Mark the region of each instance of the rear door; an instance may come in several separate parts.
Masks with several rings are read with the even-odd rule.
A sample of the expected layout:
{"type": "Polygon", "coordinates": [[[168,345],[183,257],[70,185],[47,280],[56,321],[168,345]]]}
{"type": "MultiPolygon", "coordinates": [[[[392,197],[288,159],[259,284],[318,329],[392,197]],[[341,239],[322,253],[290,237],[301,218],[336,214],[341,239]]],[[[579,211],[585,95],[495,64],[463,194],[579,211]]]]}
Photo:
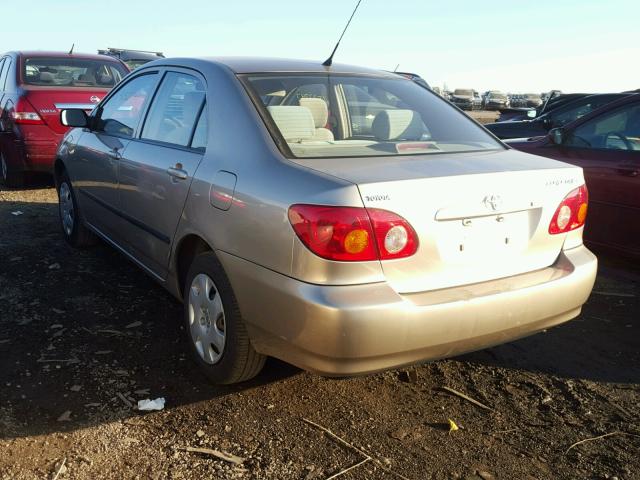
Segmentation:
{"type": "Polygon", "coordinates": [[[585,231],[585,236],[588,241],[634,254],[640,254],[640,246],[638,242],[640,235],[640,100],[602,114],[583,123],[568,132],[562,146],[548,146],[550,156],[582,166],[590,196],[589,214],[585,231]]]}
{"type": "Polygon", "coordinates": [[[190,70],[173,70],[166,72],[147,114],[140,135],[129,144],[120,163],[119,180],[119,193],[121,208],[128,221],[124,228],[126,249],[162,278],[166,275],[171,245],[194,174],[202,158],[206,144],[207,118],[206,113],[205,82],[201,76],[190,70]]]}

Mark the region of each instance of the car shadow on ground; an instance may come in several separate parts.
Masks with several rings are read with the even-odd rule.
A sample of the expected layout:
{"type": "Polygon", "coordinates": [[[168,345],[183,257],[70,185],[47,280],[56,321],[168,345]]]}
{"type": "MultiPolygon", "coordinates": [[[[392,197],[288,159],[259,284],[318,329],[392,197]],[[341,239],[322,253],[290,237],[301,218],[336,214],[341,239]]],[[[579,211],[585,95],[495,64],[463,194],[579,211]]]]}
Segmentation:
{"type": "Polygon", "coordinates": [[[458,361],[539,372],[565,378],[590,380],[601,382],[638,384],[640,380],[640,315],[634,314],[640,310],[640,269],[638,264],[620,258],[600,256],[599,274],[593,291],[580,316],[565,324],[536,335],[503,345],[458,357],[458,361]]]}
{"type": "Polygon", "coordinates": [[[57,221],[57,204],[49,202],[56,194],[49,189],[45,201],[31,203],[0,200],[0,356],[0,439],[74,430],[98,423],[120,420],[140,414],[130,407],[140,399],[165,397],[167,408],[173,408],[260,387],[299,374],[299,369],[270,358],[262,373],[254,380],[235,386],[215,386],[208,383],[188,356],[187,344],[183,340],[182,305],[123,256],[103,243],[86,250],[74,250],[63,242],[57,221]]]}
{"type": "MultiPolygon", "coordinates": [[[[287,379],[301,373],[296,368],[274,359],[269,360],[263,372],[253,380],[236,386],[214,386],[209,384],[189,358],[181,324],[182,306],[127,259],[104,244],[85,250],[74,250],[65,244],[59,231],[54,190],[47,189],[35,196],[42,201],[31,203],[0,199],[0,359],[0,438],[12,438],[75,430],[102,423],[125,420],[140,415],[133,407],[139,399],[165,397],[167,409],[233,395],[287,379]]],[[[594,293],[579,319],[542,334],[505,345],[459,357],[455,361],[465,364],[481,364],[546,373],[554,376],[623,383],[640,383],[638,319],[629,315],[640,307],[638,281],[632,278],[621,281],[605,271],[598,279],[594,293]]]]}

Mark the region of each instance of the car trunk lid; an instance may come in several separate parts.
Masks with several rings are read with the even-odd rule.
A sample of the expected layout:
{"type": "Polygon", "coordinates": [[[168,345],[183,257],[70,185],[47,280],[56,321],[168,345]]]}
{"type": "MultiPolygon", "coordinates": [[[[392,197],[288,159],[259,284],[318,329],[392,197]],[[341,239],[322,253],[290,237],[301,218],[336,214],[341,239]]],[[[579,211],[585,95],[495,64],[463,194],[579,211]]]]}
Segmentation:
{"type": "Polygon", "coordinates": [[[105,97],[109,90],[104,88],[62,88],[29,86],[26,90],[25,96],[29,102],[36,110],[42,119],[55,133],[62,134],[66,132],[68,127],[63,126],[60,122],[60,113],[61,109],[74,108],[84,109],[88,114],[97,104],[101,100],[105,97]]]}
{"type": "Polygon", "coordinates": [[[306,160],[301,163],[357,184],[365,207],[386,209],[404,217],[415,228],[420,244],[417,253],[411,257],[381,262],[386,279],[401,294],[470,284],[519,274],[547,267],[554,262],[562,248],[565,235],[549,235],[548,229],[551,219],[560,203],[570,191],[584,183],[581,169],[559,162],[508,150],[508,151],[404,157],[382,157],[306,160]]]}

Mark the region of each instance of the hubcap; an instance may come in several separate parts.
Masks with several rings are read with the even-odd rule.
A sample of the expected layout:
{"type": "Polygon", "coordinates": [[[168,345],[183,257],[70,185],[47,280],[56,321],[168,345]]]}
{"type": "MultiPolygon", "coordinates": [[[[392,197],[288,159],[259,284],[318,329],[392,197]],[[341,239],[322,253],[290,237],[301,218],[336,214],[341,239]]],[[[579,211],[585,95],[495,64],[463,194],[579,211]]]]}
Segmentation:
{"type": "Polygon", "coordinates": [[[63,229],[67,236],[71,236],[74,224],[74,206],[69,185],[65,181],[60,185],[59,192],[59,206],[63,229]]]}
{"type": "Polygon", "coordinates": [[[189,327],[192,341],[200,357],[207,363],[213,365],[219,361],[224,351],[226,336],[225,314],[220,295],[213,281],[208,275],[201,273],[194,278],[190,286],[188,304],[189,327]]]}

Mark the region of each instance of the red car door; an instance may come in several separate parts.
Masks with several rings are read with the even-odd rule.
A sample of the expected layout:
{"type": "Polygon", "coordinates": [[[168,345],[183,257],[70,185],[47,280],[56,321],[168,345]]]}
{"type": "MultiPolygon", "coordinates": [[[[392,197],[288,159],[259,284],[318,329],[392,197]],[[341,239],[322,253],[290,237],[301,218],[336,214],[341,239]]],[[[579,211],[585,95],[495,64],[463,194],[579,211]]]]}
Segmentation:
{"type": "Polygon", "coordinates": [[[605,246],[636,256],[640,256],[640,102],[634,102],[614,110],[607,111],[587,121],[565,131],[563,145],[549,145],[533,152],[569,162],[583,167],[590,198],[589,214],[585,230],[585,238],[593,244],[605,246]]]}

